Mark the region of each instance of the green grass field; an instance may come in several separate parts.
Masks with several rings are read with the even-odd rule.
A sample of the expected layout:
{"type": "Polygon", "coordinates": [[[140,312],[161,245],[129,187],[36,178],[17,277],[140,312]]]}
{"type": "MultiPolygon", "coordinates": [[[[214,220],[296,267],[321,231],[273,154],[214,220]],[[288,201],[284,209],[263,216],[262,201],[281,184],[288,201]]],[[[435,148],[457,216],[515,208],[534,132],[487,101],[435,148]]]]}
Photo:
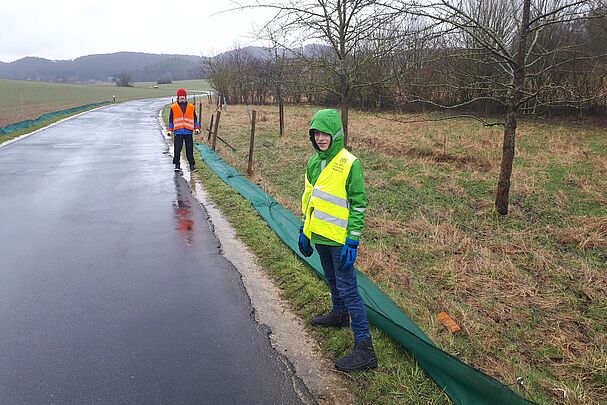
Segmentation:
{"type": "MultiPolygon", "coordinates": [[[[520,122],[509,215],[500,217],[492,207],[500,163],[502,134],[498,128],[485,128],[469,121],[433,122],[402,125],[366,113],[354,111],[351,116],[351,147],[364,165],[369,204],[366,224],[357,265],[410,315],[441,348],[509,385],[522,376],[525,388],[512,388],[539,404],[607,404],[607,188],[607,136],[604,128],[588,123],[524,121],[520,122]],[[453,336],[435,318],[444,309],[463,327],[461,333],[453,336]]],[[[305,320],[329,307],[328,291],[322,283],[310,276],[307,267],[279,241],[252,209],[205,168],[199,174],[214,199],[292,303],[293,307],[305,320]]],[[[305,162],[312,152],[306,129],[315,107],[299,106],[287,108],[285,137],[278,138],[278,119],[275,107],[255,107],[258,113],[253,180],[295,213],[299,212],[305,162]]],[[[363,403],[425,404],[449,402],[408,356],[382,334],[374,330],[381,364],[377,371],[355,375],[347,380],[363,403]]],[[[219,154],[242,172],[246,171],[248,144],[247,108],[231,105],[221,115],[220,136],[237,149],[236,153],[219,143],[219,154]]],[[[345,352],[352,342],[349,331],[312,331],[331,360],[345,352]]]]}
{"type": "Polygon", "coordinates": [[[113,84],[101,85],[83,85],[11,80],[0,79],[0,126],[4,126],[24,120],[36,118],[42,114],[77,106],[109,100],[115,95],[118,102],[134,99],[151,98],[175,95],[176,89],[184,87],[191,93],[210,89],[206,81],[200,80],[177,81],[167,85],[160,85],[154,89],[155,83],[135,83],[133,87],[118,87],[113,84]]]}

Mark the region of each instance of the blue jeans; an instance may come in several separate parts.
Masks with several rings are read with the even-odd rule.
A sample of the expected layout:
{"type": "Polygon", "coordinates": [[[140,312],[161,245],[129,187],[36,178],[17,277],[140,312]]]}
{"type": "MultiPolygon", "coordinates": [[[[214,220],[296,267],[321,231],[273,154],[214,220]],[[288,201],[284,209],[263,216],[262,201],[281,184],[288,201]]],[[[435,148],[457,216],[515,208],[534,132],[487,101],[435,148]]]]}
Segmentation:
{"type": "Polygon", "coordinates": [[[333,246],[317,244],[315,246],[318,251],[327,282],[330,288],[333,310],[340,311],[347,310],[350,316],[352,329],[354,336],[354,341],[359,342],[365,340],[371,337],[365,307],[357,287],[356,272],[354,266],[344,269],[339,270],[339,262],[342,246],[333,246]]]}

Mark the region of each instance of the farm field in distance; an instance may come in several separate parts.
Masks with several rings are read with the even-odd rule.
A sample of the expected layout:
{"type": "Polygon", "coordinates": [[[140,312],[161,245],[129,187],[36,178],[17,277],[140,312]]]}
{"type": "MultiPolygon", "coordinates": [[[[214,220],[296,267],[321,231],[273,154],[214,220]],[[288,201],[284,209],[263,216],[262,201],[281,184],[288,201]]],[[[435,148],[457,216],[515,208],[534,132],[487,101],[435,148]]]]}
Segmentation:
{"type": "MultiPolygon", "coordinates": [[[[499,127],[487,128],[470,121],[423,122],[404,125],[383,119],[367,112],[351,111],[350,146],[363,163],[369,203],[357,267],[376,282],[443,349],[512,387],[516,392],[539,404],[604,404],[607,400],[607,165],[607,138],[604,125],[584,121],[528,119],[520,121],[510,196],[510,214],[501,217],[494,210],[495,191],[500,167],[502,131],[499,127]],[[462,333],[452,335],[435,318],[444,309],[462,326],[462,333]],[[517,377],[523,378],[524,388],[515,386],[517,377]]],[[[312,151],[307,132],[309,121],[318,106],[287,106],[286,111],[286,135],[279,137],[277,106],[234,106],[222,112],[219,135],[236,149],[235,153],[218,141],[219,154],[242,173],[246,173],[249,138],[248,110],[257,109],[254,181],[299,216],[305,164],[312,151]]],[[[320,294],[299,281],[306,268],[295,260],[282,259],[289,255],[288,249],[267,242],[274,236],[262,225],[252,232],[252,219],[241,212],[248,209],[207,170],[201,170],[202,181],[244,239],[281,286],[304,320],[326,308],[329,293],[320,294]]],[[[364,403],[444,403],[439,394],[419,384],[415,368],[405,371],[408,359],[379,338],[379,370],[351,379],[364,403]]],[[[329,358],[343,352],[351,342],[347,333],[314,331],[329,358]]],[[[199,142],[207,142],[205,131],[199,142]]]]}
{"type": "Polygon", "coordinates": [[[167,96],[174,96],[177,88],[184,87],[191,93],[195,90],[202,91],[211,89],[205,80],[196,80],[176,81],[170,84],[158,85],[146,82],[134,83],[134,87],[117,87],[114,83],[87,85],[0,79],[0,127],[28,119],[34,119],[45,113],[56,111],[92,103],[112,100],[112,95],[116,95],[116,102],[134,99],[153,98],[167,96]]]}

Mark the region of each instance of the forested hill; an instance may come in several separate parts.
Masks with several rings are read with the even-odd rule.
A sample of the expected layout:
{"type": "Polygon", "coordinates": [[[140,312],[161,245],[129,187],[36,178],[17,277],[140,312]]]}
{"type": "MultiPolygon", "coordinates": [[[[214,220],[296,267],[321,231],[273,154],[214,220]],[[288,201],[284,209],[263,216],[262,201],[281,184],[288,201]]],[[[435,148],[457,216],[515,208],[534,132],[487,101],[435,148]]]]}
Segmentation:
{"type": "Polygon", "coordinates": [[[202,60],[201,56],[185,55],[157,54],[130,52],[117,52],[119,53],[90,55],[77,58],[73,60],[51,60],[35,57],[27,57],[8,63],[0,63],[0,78],[10,79],[73,82],[108,81],[124,72],[128,73],[132,81],[184,80],[189,79],[200,78],[202,60]]]}

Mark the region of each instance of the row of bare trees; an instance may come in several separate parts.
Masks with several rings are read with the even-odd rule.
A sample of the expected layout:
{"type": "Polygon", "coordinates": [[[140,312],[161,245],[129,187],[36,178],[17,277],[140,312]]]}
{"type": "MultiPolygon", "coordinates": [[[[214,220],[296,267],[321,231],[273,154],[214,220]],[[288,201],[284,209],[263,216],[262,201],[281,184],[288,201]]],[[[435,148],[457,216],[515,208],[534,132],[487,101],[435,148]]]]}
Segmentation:
{"type": "Polygon", "coordinates": [[[309,0],[284,0],[279,3],[256,3],[248,7],[269,7],[277,13],[258,33],[272,44],[266,54],[252,55],[245,49],[236,49],[223,58],[209,61],[206,67],[212,86],[233,103],[296,102],[303,101],[340,106],[347,141],[348,116],[350,107],[412,111],[431,108],[449,111],[451,116],[471,116],[486,125],[501,125],[504,129],[502,164],[496,195],[496,208],[500,214],[507,214],[517,123],[522,115],[555,113],[604,113],[607,109],[607,5],[601,0],[309,0]]]}

